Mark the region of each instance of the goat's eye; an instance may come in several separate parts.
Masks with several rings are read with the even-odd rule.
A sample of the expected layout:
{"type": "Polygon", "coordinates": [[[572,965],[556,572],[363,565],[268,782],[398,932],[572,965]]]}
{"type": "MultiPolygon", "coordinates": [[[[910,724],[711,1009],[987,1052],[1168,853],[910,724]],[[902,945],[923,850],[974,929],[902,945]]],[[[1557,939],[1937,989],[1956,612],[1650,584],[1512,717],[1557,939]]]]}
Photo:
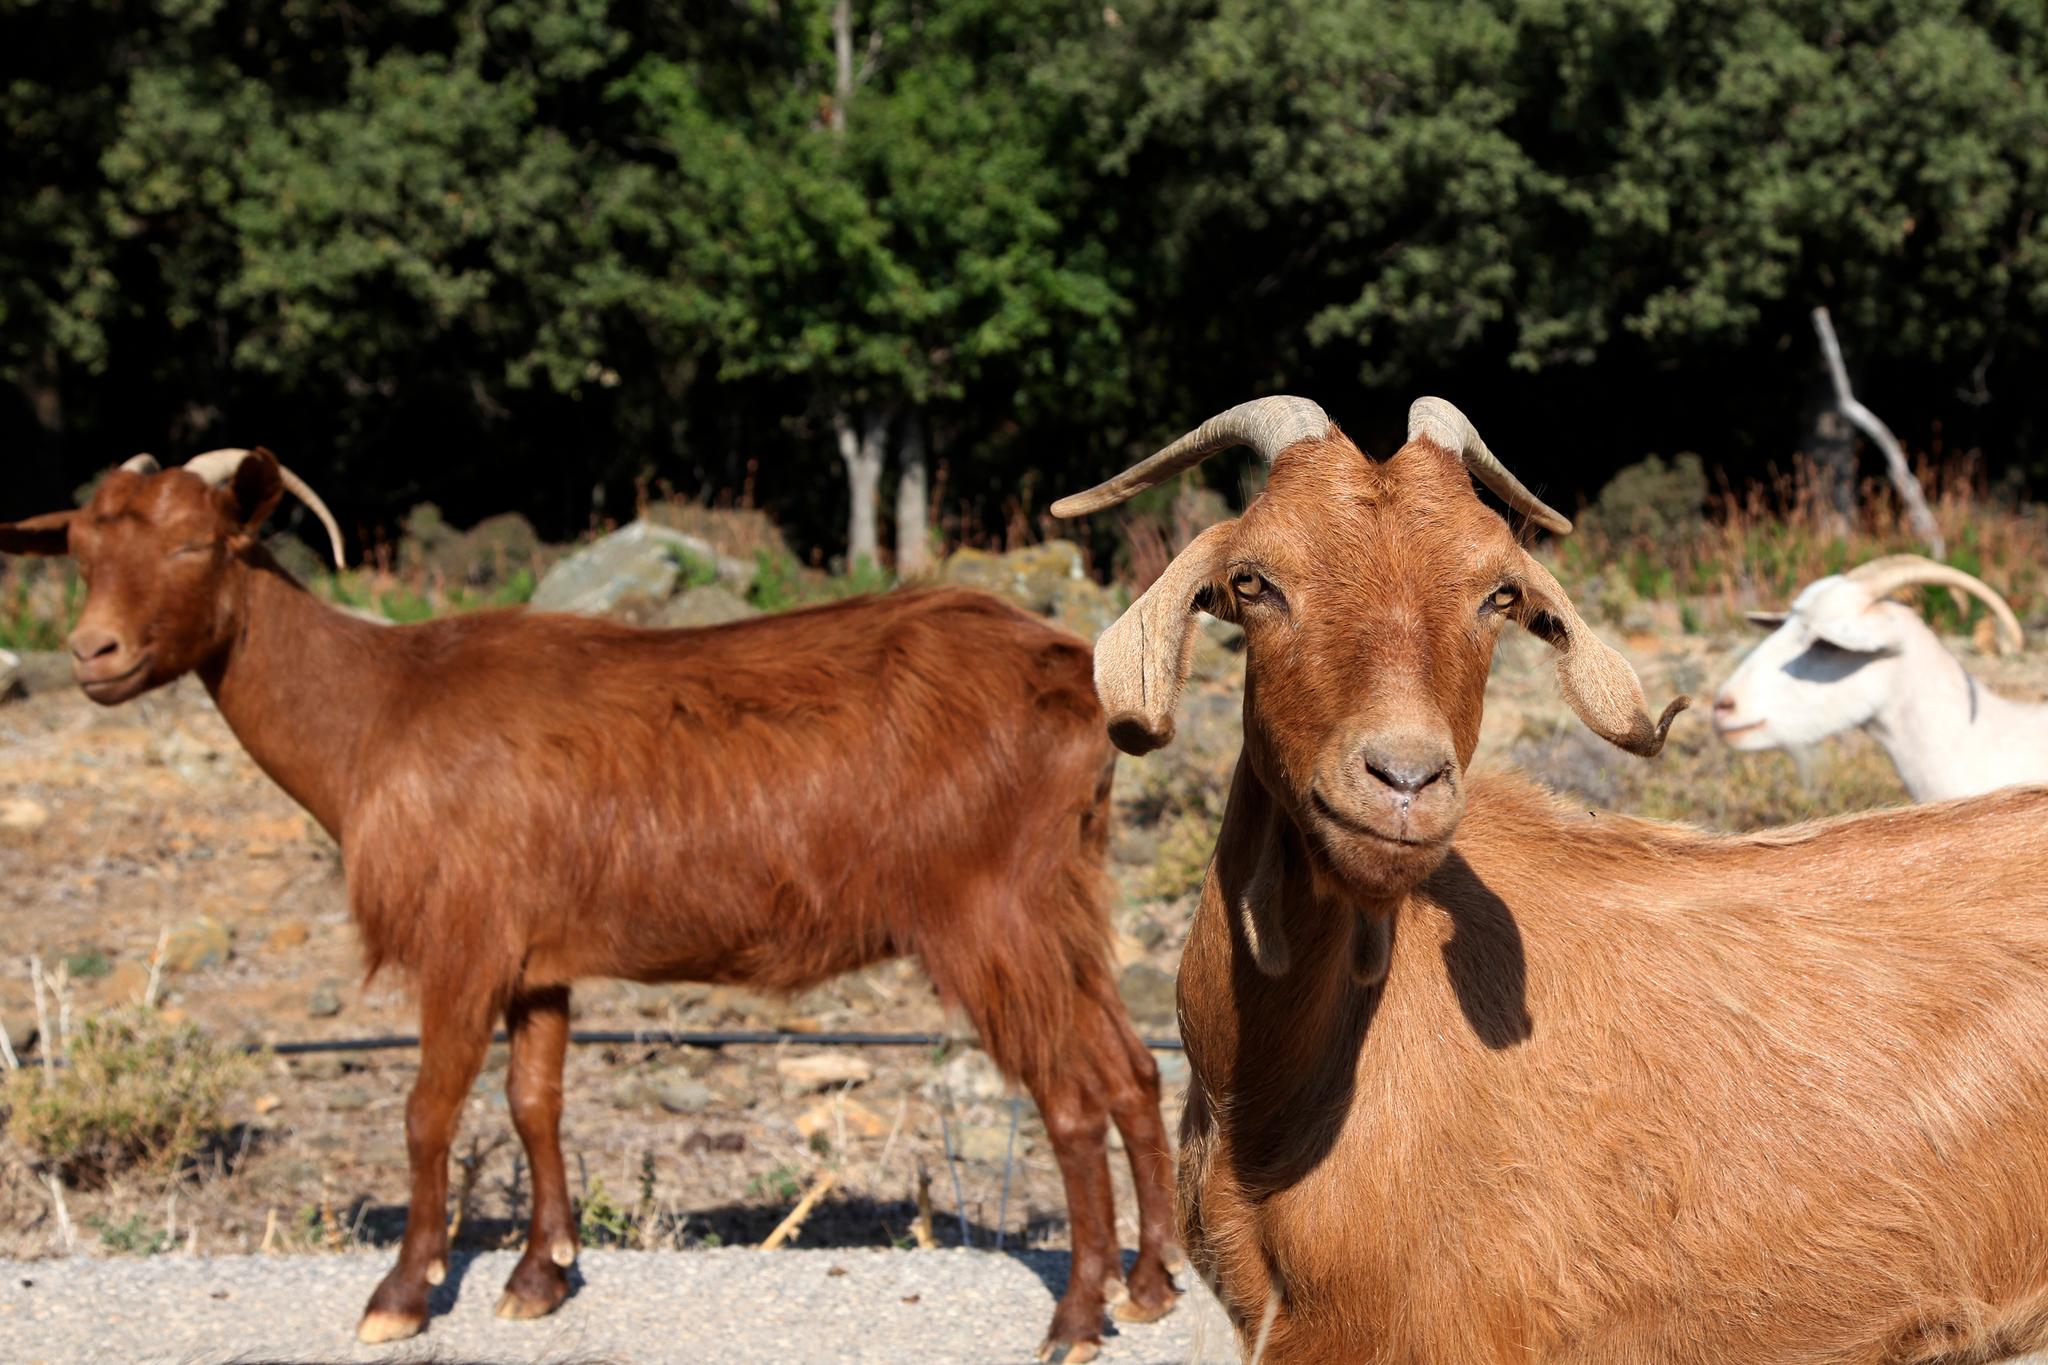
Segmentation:
{"type": "Polygon", "coordinates": [[[1520,590],[1512,585],[1504,584],[1495,589],[1481,608],[1482,615],[1498,612],[1504,612],[1510,608],[1519,600],[1520,590]]]}
{"type": "Polygon", "coordinates": [[[172,557],[182,557],[201,553],[210,549],[212,545],[211,540],[194,540],[180,545],[172,551],[172,557]]]}
{"type": "Polygon", "coordinates": [[[1255,571],[1248,569],[1237,569],[1230,574],[1230,584],[1234,592],[1241,600],[1252,600],[1258,598],[1266,591],[1268,585],[1265,579],[1255,571]]]}

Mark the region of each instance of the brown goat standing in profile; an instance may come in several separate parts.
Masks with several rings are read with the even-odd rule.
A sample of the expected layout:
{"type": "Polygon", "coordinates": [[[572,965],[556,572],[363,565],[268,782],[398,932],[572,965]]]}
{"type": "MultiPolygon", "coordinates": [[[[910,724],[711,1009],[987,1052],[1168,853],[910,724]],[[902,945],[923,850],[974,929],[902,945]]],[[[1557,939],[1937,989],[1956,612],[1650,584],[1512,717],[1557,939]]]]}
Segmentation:
{"type": "Polygon", "coordinates": [[[413,1194],[399,1261],[372,1295],[359,1335],[380,1342],[418,1333],[446,1268],[448,1155],[458,1119],[500,1016],[512,1036],[507,1099],[534,1176],[530,1240],[498,1307],[507,1318],[544,1316],[564,1299],[578,1240],[558,1135],[571,982],[589,976],[721,982],[789,992],[893,955],[917,958],[944,999],[968,1014],[990,1054],[1038,1103],[1066,1186],[1074,1259],[1041,1357],[1083,1362],[1096,1354],[1107,1290],[1126,1320],[1152,1320],[1172,1308],[1170,1175],[1155,1063],[1131,1030],[1110,978],[1103,863],[1112,765],[1084,643],[987,597],[960,591],[891,594],[712,629],[655,631],[550,614],[484,613],[398,628],[367,624],[316,602],[263,551],[257,532],[289,486],[332,523],[312,493],[262,451],[218,452],[171,471],[142,456],[107,477],[85,508],[0,526],[0,552],[75,556],[90,593],[72,644],[78,680],[92,699],[111,706],[195,671],[254,760],[338,840],[370,969],[403,968],[420,995],[421,1064],[406,1116],[413,1194]],[[1127,1144],[1140,1207],[1141,1248],[1124,1285],[1105,1147],[1108,1118],[1127,1144]]]}
{"type": "Polygon", "coordinates": [[[1554,647],[1564,697],[1590,729],[1630,752],[1656,754],[1681,700],[1653,719],[1632,668],[1591,632],[1557,582],[1473,494],[1470,473],[1551,530],[1570,529],[1495,460],[1461,413],[1437,399],[1415,404],[1407,443],[1386,462],[1372,461],[1307,400],[1278,398],[1233,408],[1125,475],[1054,510],[1093,512],[1240,441],[1271,463],[1269,482],[1240,518],[1205,531],[1097,644],[1097,680],[1116,742],[1137,753],[1170,741],[1197,611],[1242,623],[1248,652],[1243,749],[1178,982],[1192,1080],[1182,1131],[1180,1217],[1187,1248],[1261,1362],[1457,1362],[1461,1365],[1983,1363],[2048,1342],[2048,790],[2035,788],[1734,838],[1570,807],[1513,774],[1470,773],[1495,641],[1513,621],[1554,647]]]}

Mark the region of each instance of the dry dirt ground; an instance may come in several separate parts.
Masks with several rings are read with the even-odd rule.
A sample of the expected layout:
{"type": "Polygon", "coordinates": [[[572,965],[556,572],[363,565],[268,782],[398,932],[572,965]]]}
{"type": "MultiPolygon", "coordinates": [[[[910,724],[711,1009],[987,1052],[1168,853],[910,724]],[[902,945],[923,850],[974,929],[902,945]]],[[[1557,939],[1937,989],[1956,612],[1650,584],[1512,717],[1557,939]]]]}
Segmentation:
{"type": "MultiPolygon", "coordinates": [[[[47,660],[36,660],[30,697],[0,704],[0,1019],[19,1046],[35,1031],[27,959],[70,963],[74,1015],[135,998],[166,929],[188,965],[164,972],[162,1001],[221,1039],[269,1042],[413,1032],[414,1014],[399,981],[364,986],[334,846],[249,761],[192,681],[112,711],[89,705],[47,660]]],[[[801,1246],[906,1246],[912,1237],[920,1172],[927,1174],[939,1244],[989,1246],[1065,1247],[1064,1201],[1042,1128],[1024,1104],[1007,1204],[1003,1192],[1012,1108],[957,1020],[948,1018],[915,968],[894,963],[785,1002],[735,990],[592,983],[574,994],[578,1029],[737,1028],[951,1031],[953,1049],[861,1049],[866,1077],[817,1086],[792,1079],[777,1064],[812,1053],[801,1044],[710,1050],[631,1045],[574,1048],[567,1068],[564,1138],[591,1242],[670,1247],[758,1243],[824,1170],[840,1182],[801,1233],[801,1246]]],[[[229,1134],[173,1185],[132,1181],[64,1194],[75,1250],[95,1254],[192,1246],[206,1253],[389,1247],[401,1229],[406,1185],[402,1113],[416,1058],[399,1051],[264,1061],[229,1134]]],[[[1484,760],[1517,762],[1593,804],[1732,828],[1902,799],[1888,765],[1866,740],[1837,744],[1800,769],[1783,756],[1733,757],[1712,740],[1702,712],[1680,720],[1665,758],[1652,765],[1605,750],[1576,726],[1557,699],[1540,643],[1505,643],[1489,702],[1484,760]]],[[[1175,748],[1119,772],[1117,951],[1146,1034],[1170,1031],[1170,998],[1158,988],[1175,961],[1212,824],[1201,812],[1229,776],[1241,660],[1212,640],[1175,748]]],[[[502,1098],[503,1048],[495,1051],[464,1116],[456,1184],[467,1188],[457,1243],[481,1251],[517,1244],[526,1210],[526,1173],[502,1098]]],[[[1619,637],[1658,705],[1676,689],[1706,695],[1749,639],[1619,637]]],[[[67,1249],[51,1191],[11,1146],[0,1159],[0,1255],[29,1258],[67,1249]]],[[[2048,692],[2043,656],[1988,660],[1957,644],[1978,675],[2015,696],[2048,692]]],[[[1181,1107],[1185,1067],[1165,1053],[1169,1130],[1181,1107]]],[[[1136,1242],[1127,1170],[1117,1169],[1119,1224],[1126,1246],[1136,1242]]]]}

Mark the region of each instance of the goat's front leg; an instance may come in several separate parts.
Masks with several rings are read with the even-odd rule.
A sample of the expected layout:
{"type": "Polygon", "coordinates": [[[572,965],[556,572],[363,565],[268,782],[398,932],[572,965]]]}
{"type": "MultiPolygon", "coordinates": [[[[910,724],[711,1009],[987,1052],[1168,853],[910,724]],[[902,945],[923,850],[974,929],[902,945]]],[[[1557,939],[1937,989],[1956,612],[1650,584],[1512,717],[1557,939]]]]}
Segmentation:
{"type": "Polygon", "coordinates": [[[490,1038],[491,1009],[478,1007],[458,985],[437,990],[422,983],[421,1067],[407,1106],[407,1141],[412,1187],[407,1224],[398,1261],[373,1293],[357,1331],[360,1340],[372,1344],[414,1336],[427,1321],[430,1289],[446,1279],[448,1158],[463,1104],[480,1069],[490,1038]]]}
{"type": "Polygon", "coordinates": [[[575,1260],[579,1238],[568,1190],[559,1136],[564,1058],[568,1035],[569,990],[563,986],[517,996],[506,1010],[511,1049],[507,1079],[507,1096],[513,1122],[524,1147],[532,1174],[533,1208],[526,1251],[510,1276],[496,1310],[500,1318],[525,1319],[543,1317],[560,1305],[569,1292],[566,1270],[575,1260]]]}

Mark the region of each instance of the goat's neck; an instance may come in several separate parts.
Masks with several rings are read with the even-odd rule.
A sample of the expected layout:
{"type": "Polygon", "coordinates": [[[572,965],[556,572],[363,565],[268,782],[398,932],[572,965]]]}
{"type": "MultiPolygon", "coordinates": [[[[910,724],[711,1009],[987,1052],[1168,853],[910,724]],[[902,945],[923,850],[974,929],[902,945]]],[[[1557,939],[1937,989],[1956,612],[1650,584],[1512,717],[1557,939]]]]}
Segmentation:
{"type": "MultiPolygon", "coordinates": [[[[1388,934],[1394,931],[1395,904],[1362,904],[1312,872],[1304,836],[1241,759],[1223,823],[1214,868],[1183,962],[1180,991],[1190,1053],[1202,1075],[1231,1077],[1235,1101],[1246,1102],[1245,1112],[1287,1113],[1291,1130],[1341,1124],[1358,1048],[1377,1002],[1388,934]],[[1266,948],[1255,954],[1252,940],[1265,934],[1266,948]],[[1277,947],[1285,958],[1282,970],[1270,951],[1277,947]]],[[[1284,1165],[1301,1146],[1282,1142],[1262,1154],[1260,1138],[1246,1133],[1242,1174],[1253,1183],[1287,1181],[1284,1165]]]]}
{"type": "Polygon", "coordinates": [[[1940,800],[1980,793],[2025,776],[2013,766],[2016,757],[2031,747],[2030,734],[2043,725],[2036,708],[2023,707],[1998,696],[1974,678],[1931,632],[1916,632],[1907,648],[1889,664],[1898,682],[1864,728],[1887,752],[1914,801],[1940,800]]]}
{"type": "Polygon", "coordinates": [[[266,557],[261,557],[239,574],[235,631],[229,645],[198,673],[225,720],[258,766],[337,838],[342,835],[361,744],[389,690],[380,637],[384,628],[352,618],[321,603],[266,557]]]}

